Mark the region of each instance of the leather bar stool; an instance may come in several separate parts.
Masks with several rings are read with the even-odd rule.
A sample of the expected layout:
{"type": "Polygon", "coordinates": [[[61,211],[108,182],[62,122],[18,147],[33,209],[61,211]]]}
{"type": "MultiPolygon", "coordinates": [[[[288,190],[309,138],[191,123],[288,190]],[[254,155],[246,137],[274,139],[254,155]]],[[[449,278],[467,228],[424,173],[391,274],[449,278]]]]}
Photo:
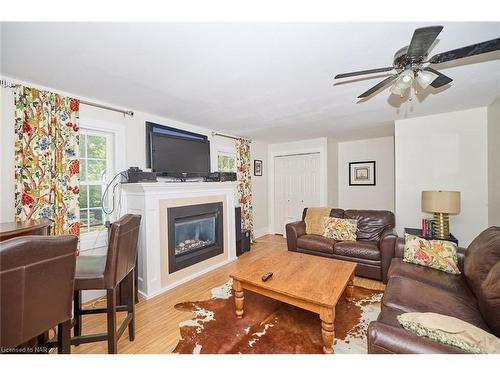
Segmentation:
{"type": "Polygon", "coordinates": [[[134,276],[137,253],[137,246],[141,216],[137,215],[127,214],[112,224],[109,238],[107,256],[77,256],[74,294],[74,308],[73,312],[74,320],[74,336],[71,340],[72,344],[77,345],[85,343],[108,340],[108,353],[113,354],[117,352],[117,342],[128,325],[129,340],[133,341],[135,337],[135,302],[134,293],[135,287],[134,276]],[[82,335],[82,315],[107,313],[107,333],[82,335]],[[81,290],[106,290],[107,308],[81,308],[81,290]],[[124,280],[126,294],[125,299],[127,304],[117,305],[117,287],[124,280]],[[116,311],[127,311],[126,318],[117,330],[116,317],[116,311]]]}
{"type": "Polygon", "coordinates": [[[72,235],[62,236],[46,236],[34,235],[14,238],[0,243],[0,304],[1,308],[0,319],[0,346],[3,352],[7,352],[7,348],[12,349],[36,337],[40,337],[39,344],[45,346],[45,341],[41,339],[45,332],[58,325],[57,345],[59,353],[70,353],[71,309],[78,238],[72,235]]]}

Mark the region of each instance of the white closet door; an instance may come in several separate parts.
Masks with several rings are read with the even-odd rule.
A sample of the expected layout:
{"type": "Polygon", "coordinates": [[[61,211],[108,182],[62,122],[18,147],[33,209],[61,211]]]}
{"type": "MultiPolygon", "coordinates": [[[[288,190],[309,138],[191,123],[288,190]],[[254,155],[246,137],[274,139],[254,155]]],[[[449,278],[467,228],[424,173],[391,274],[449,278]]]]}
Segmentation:
{"type": "Polygon", "coordinates": [[[320,206],[320,191],[319,187],[320,169],[320,158],[319,153],[312,153],[279,157],[275,157],[275,205],[274,209],[275,225],[275,233],[284,234],[286,223],[300,219],[304,207],[320,206]]]}

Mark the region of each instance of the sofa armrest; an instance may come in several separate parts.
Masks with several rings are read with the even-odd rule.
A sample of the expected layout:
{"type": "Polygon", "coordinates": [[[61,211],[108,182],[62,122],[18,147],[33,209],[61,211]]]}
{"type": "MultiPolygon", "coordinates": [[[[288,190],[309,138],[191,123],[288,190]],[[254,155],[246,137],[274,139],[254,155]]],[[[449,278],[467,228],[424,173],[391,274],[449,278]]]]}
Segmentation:
{"type": "Polygon", "coordinates": [[[390,264],[395,255],[395,244],[397,239],[397,235],[393,229],[386,229],[382,234],[380,240],[379,248],[380,248],[382,272],[382,281],[387,284],[387,275],[390,264]]]}
{"type": "Polygon", "coordinates": [[[462,247],[458,247],[457,245],[457,249],[458,267],[459,269],[463,274],[464,270],[464,266],[465,254],[467,249],[462,247]]]}
{"type": "Polygon", "coordinates": [[[395,246],[395,257],[399,258],[403,258],[404,256],[404,251],[405,241],[404,237],[399,237],[396,239],[395,246]]]}
{"type": "Polygon", "coordinates": [[[288,250],[291,251],[297,251],[297,238],[301,236],[306,234],[306,226],[304,221],[296,221],[298,222],[294,222],[286,224],[286,230],[287,242],[288,250]]]}
{"type": "Polygon", "coordinates": [[[437,354],[441,353],[452,354],[464,354],[465,352],[455,347],[439,343],[430,339],[418,336],[412,332],[405,330],[404,328],[386,324],[378,321],[374,321],[369,324],[368,331],[368,354],[437,354]]]}

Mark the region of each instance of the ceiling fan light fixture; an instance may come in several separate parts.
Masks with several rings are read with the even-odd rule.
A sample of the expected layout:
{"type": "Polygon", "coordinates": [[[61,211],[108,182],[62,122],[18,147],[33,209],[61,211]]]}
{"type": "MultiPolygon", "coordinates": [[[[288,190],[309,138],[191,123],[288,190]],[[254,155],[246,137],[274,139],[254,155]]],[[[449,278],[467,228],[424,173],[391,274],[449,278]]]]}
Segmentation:
{"type": "Polygon", "coordinates": [[[415,77],[414,73],[411,69],[407,69],[401,73],[395,84],[397,86],[401,89],[405,89],[405,90],[412,86],[413,81],[415,77]]]}
{"type": "MultiPolygon", "coordinates": [[[[410,44],[396,51],[393,58],[393,63],[392,67],[371,69],[335,75],[335,79],[396,70],[396,74],[392,74],[385,79],[358,96],[358,99],[363,98],[368,98],[378,91],[392,83],[391,92],[403,96],[407,89],[412,89],[416,79],[419,88],[426,88],[430,85],[437,89],[449,84],[453,79],[435,70],[431,67],[426,65],[439,64],[496,51],[500,51],[500,38],[490,40],[439,53],[429,58],[428,55],[444,26],[440,25],[415,28],[410,44]]],[[[411,94],[407,100],[411,100],[411,94]]],[[[418,88],[415,87],[415,94],[418,88]]]]}
{"type": "Polygon", "coordinates": [[[395,95],[403,97],[408,88],[401,87],[396,83],[390,88],[390,92],[395,95]]]}
{"type": "Polygon", "coordinates": [[[404,75],[402,78],[402,80],[404,83],[408,83],[411,82],[412,78],[408,75],[404,75]]]}
{"type": "Polygon", "coordinates": [[[438,75],[429,71],[420,70],[417,74],[416,80],[423,89],[426,89],[438,76],[438,75]]]}

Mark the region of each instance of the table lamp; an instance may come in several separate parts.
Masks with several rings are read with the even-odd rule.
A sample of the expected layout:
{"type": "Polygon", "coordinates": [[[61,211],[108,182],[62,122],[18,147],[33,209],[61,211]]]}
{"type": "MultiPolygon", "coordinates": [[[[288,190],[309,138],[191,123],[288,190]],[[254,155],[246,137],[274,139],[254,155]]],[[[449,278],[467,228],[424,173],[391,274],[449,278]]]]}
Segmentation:
{"type": "Polygon", "coordinates": [[[449,214],[458,214],[460,211],[460,192],[456,191],[422,191],[421,202],[422,211],[426,212],[433,213],[434,230],[433,235],[435,238],[444,239],[449,239],[449,214]]]}

